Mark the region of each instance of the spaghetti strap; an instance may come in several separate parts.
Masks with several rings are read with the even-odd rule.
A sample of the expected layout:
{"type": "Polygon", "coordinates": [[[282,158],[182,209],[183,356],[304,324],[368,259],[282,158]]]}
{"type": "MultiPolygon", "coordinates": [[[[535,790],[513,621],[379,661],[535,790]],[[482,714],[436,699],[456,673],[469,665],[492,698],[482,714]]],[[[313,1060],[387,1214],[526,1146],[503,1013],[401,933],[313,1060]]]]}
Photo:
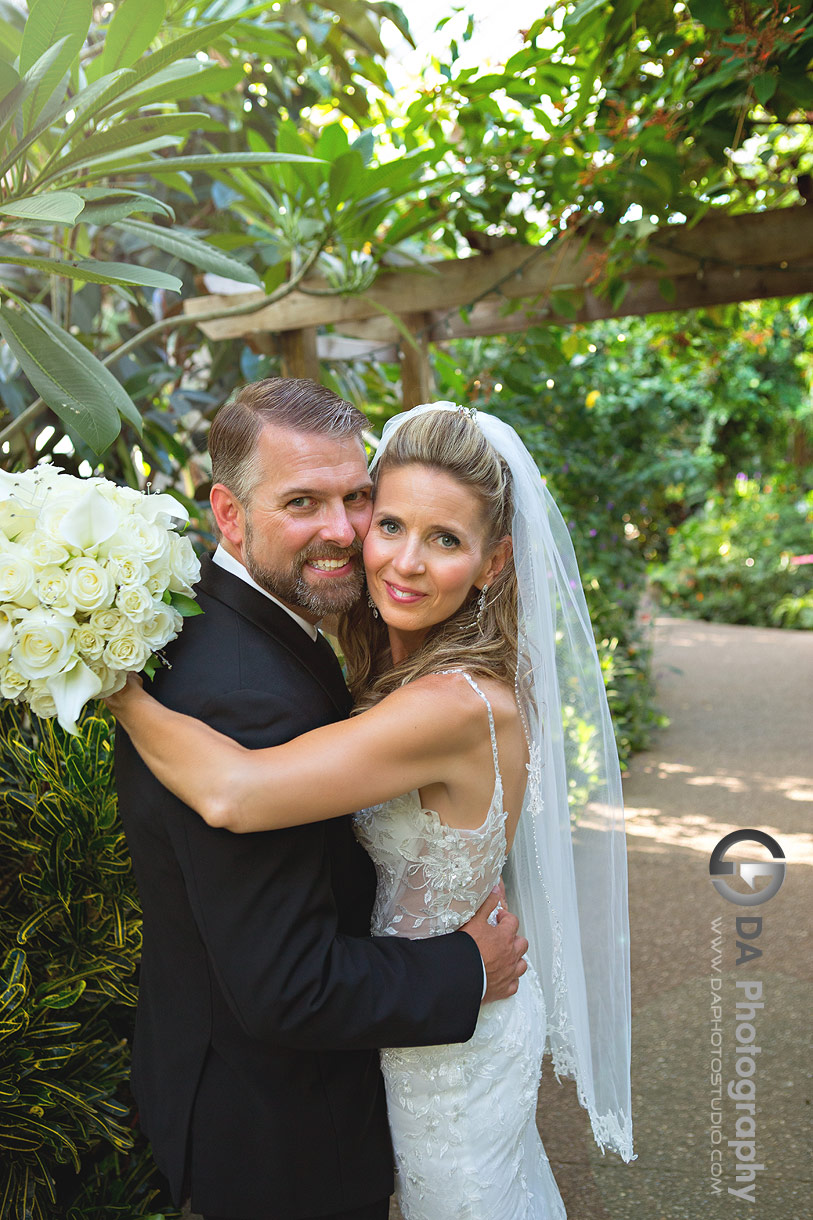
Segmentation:
{"type": "Polygon", "coordinates": [[[472,688],[485,704],[487,712],[496,780],[502,785],[502,779],[499,764],[497,743],[493,712],[489,699],[471,676],[464,669],[451,669],[442,671],[438,671],[441,675],[457,673],[461,674],[472,688]]]}

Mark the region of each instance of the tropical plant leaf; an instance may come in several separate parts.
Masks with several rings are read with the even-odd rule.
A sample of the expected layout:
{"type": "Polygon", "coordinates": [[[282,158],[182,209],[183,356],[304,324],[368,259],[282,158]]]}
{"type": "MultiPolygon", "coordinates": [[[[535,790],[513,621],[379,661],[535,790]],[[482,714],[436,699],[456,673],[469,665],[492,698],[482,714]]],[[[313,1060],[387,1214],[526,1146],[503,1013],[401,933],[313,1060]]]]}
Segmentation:
{"type": "MultiPolygon", "coordinates": [[[[0,167],[0,178],[4,175],[9,168],[19,163],[23,152],[47,132],[50,146],[53,134],[52,129],[73,110],[75,120],[79,125],[76,130],[81,129],[81,122],[76,116],[77,99],[70,97],[54,105],[54,100],[59,96],[55,93],[42,110],[38,120],[23,137],[14,146],[0,167]]],[[[38,176],[38,185],[42,185],[59,175],[46,175],[48,169],[55,160],[61,147],[68,142],[74,133],[73,123],[68,123],[62,137],[51,150],[51,155],[38,176]]],[[[90,95],[97,96],[100,91],[95,86],[91,86],[81,94],[83,99],[90,95]]]]}
{"type": "Polygon", "coordinates": [[[22,304],[18,309],[7,306],[0,307],[0,332],[34,388],[65,424],[74,429],[97,454],[105,451],[120,432],[120,414],[133,424],[139,414],[117,379],[77,340],[57,326],[53,320],[22,304]]]}
{"type": "Polygon", "coordinates": [[[25,129],[30,128],[72,63],[85,41],[92,19],[92,0],[38,0],[30,9],[21,44],[19,66],[22,73],[27,72],[58,39],[64,41],[59,52],[25,104],[25,129]]]}
{"type": "MultiPolygon", "coordinates": [[[[15,255],[12,265],[24,266],[88,283],[134,285],[180,292],[182,287],[182,281],[176,277],[161,271],[121,262],[110,262],[90,259],[71,262],[26,254],[15,255]]],[[[0,245],[0,260],[9,246],[7,242],[0,245]]]]}
{"type": "Polygon", "coordinates": [[[203,270],[213,272],[258,287],[262,286],[255,271],[245,264],[225,254],[212,245],[187,233],[140,221],[127,219],[116,223],[116,227],[139,237],[149,246],[154,246],[203,270]]]}
{"type": "Polygon", "coordinates": [[[86,187],[75,190],[85,201],[85,208],[82,219],[84,223],[97,225],[101,227],[126,218],[137,212],[162,215],[170,220],[175,218],[174,210],[166,202],[140,192],[125,190],[120,188],[86,187]]]}
{"type": "MultiPolygon", "coordinates": [[[[187,64],[199,62],[186,57],[195,54],[203,48],[214,43],[229,29],[235,24],[237,17],[218,21],[189,32],[158,49],[141,60],[134,68],[130,89],[157,74],[167,67],[182,62],[187,64]]],[[[104,104],[112,109],[117,108],[117,103],[112,99],[104,104]]]]}
{"type": "Polygon", "coordinates": [[[24,103],[50,73],[66,44],[68,38],[61,38],[50,46],[22,77],[9,93],[5,95],[0,105],[0,137],[4,134],[8,124],[24,103]]]}
{"type": "Polygon", "coordinates": [[[132,163],[121,163],[116,168],[116,173],[137,172],[149,172],[154,174],[167,172],[182,171],[209,170],[222,168],[255,166],[291,162],[301,162],[312,163],[318,159],[297,154],[287,154],[274,152],[262,153],[240,152],[242,153],[214,153],[165,158],[153,158],[132,163]]]}
{"type": "Polygon", "coordinates": [[[136,62],[149,47],[161,28],[166,14],[166,0],[122,0],[112,17],[107,28],[103,52],[94,63],[93,70],[89,75],[89,79],[96,79],[101,75],[122,67],[129,67],[136,62]]]}
{"type": "Polygon", "coordinates": [[[173,102],[193,96],[202,96],[208,93],[224,94],[245,79],[241,64],[226,67],[210,65],[192,58],[174,63],[119,95],[99,113],[100,117],[166,102],[173,102]]]}
{"type": "Polygon", "coordinates": [[[158,115],[132,119],[124,124],[116,124],[102,131],[98,131],[83,139],[78,139],[75,147],[59,159],[58,170],[60,176],[66,168],[84,164],[125,148],[129,154],[148,142],[153,149],[177,140],[178,136],[191,130],[210,130],[223,127],[206,114],[195,112],[187,112],[173,115],[158,115]]]}
{"type": "Polygon", "coordinates": [[[54,191],[16,200],[0,205],[0,213],[10,216],[32,220],[44,223],[54,223],[72,226],[85,206],[83,199],[76,193],[68,191],[54,191]]]}

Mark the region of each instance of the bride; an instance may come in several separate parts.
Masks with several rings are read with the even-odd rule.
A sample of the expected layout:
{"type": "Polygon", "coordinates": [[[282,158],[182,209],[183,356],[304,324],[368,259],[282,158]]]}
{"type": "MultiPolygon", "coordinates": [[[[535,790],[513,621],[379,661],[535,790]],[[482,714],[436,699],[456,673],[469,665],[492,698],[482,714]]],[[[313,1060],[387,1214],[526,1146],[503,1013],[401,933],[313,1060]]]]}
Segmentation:
{"type": "Polygon", "coordinates": [[[355,831],[378,871],[372,934],[423,937],[450,932],[469,919],[505,872],[509,900],[530,943],[530,966],[512,997],[482,1007],[473,1038],[466,1044],[381,1051],[397,1171],[397,1195],[406,1220],[558,1220],[566,1214],[534,1123],[542,1054],[549,1049],[557,1074],[574,1076],[597,1142],[632,1160],[629,1067],[630,1032],[626,871],[619,770],[599,664],[567,529],[515,430],[494,417],[441,403],[418,408],[389,422],[373,463],[374,512],[364,551],[368,596],[344,617],[340,632],[356,714],[271,749],[248,750],[204,724],[164,708],[134,681],[107,702],[158,779],[213,826],[241,833],[303,824],[355,812],[355,831]]]}

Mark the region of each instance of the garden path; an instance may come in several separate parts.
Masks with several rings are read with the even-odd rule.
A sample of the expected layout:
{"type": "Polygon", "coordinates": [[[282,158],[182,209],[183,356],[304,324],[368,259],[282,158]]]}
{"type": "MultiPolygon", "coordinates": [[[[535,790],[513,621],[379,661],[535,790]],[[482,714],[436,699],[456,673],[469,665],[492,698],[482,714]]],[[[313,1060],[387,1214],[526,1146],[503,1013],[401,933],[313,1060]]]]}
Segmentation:
{"type": "MultiPolygon", "coordinates": [[[[633,1099],[637,1161],[627,1167],[616,1157],[597,1154],[571,1085],[557,1086],[547,1065],[540,1096],[539,1124],[571,1220],[715,1220],[739,1210],[763,1220],[813,1219],[813,1168],[810,1154],[813,1087],[810,1051],[810,1013],[813,1008],[813,957],[810,950],[813,900],[813,633],[659,618],[655,628],[655,667],[659,703],[671,725],[655,737],[652,750],[635,756],[624,784],[629,854],[633,1032],[633,1099]],[[735,1183],[734,1100],[723,1100],[722,1143],[711,1145],[711,1023],[712,921],[720,917],[723,1084],[735,1078],[735,1058],[735,980],[761,981],[764,1006],[756,1021],[756,1160],[756,1208],[727,1193],[735,1183]],[[749,910],[728,902],[713,889],[708,876],[709,854],[723,834],[742,828],[762,829],[778,839],[789,862],[784,887],[767,903],[749,910]],[[761,935],[749,942],[763,954],[736,969],[735,918],[751,914],[763,917],[761,935]],[[712,1193],[711,1149],[722,1149],[720,1193],[712,1193]]],[[[746,845],[739,858],[764,858],[764,850],[746,845]]]]}

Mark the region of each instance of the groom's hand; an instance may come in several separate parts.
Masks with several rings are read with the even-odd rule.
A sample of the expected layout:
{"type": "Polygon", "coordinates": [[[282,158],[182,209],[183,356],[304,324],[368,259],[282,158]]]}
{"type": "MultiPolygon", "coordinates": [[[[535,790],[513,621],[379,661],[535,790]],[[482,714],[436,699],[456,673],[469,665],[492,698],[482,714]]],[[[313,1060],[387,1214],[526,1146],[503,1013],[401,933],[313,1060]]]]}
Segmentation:
{"type": "Polygon", "coordinates": [[[518,935],[519,922],[516,916],[504,909],[497,910],[495,924],[489,922],[489,918],[495,910],[504,895],[497,891],[493,891],[469,922],[462,926],[462,930],[472,936],[480,952],[485,969],[487,986],[482,1003],[509,997],[517,991],[519,978],[527,969],[527,962],[523,960],[528,948],[528,940],[518,935]]]}

